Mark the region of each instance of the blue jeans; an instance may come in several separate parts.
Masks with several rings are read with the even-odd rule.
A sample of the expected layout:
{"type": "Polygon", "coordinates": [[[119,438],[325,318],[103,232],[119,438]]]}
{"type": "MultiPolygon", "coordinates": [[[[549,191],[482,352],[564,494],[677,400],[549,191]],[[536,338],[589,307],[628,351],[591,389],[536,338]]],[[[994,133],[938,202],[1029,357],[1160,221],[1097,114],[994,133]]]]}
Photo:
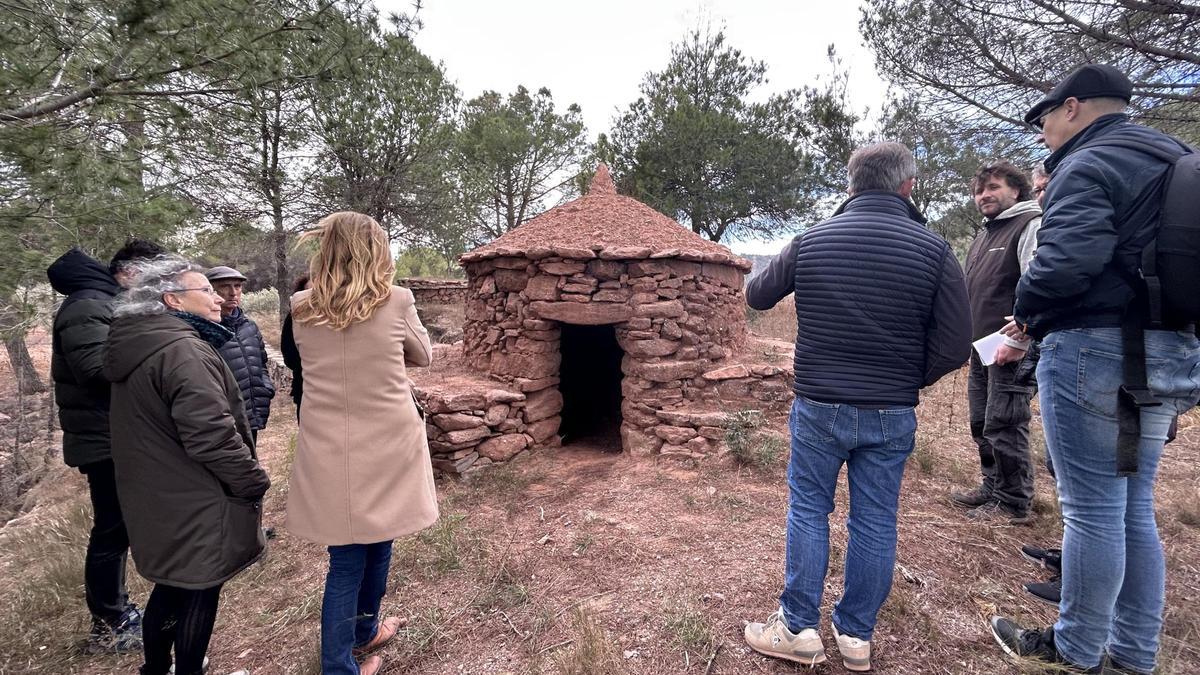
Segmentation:
{"type": "Polygon", "coordinates": [[[879,609],[890,593],[895,558],[897,506],[906,459],[913,451],[916,426],[915,409],[866,409],[843,404],[828,404],[797,397],[790,412],[791,456],[788,473],[790,500],[787,528],[785,588],[780,601],[786,623],[792,632],[818,627],[829,554],[829,516],[834,508],[834,495],[841,466],[847,464],[850,503],[848,547],[845,558],[844,593],[833,612],[833,622],[840,633],[870,641],[879,609]]]}
{"type": "Polygon", "coordinates": [[[392,540],[370,544],[356,544],[328,547],[330,562],[323,599],[321,622],[321,658],[323,675],[357,675],[359,670],[351,649],[367,644],[375,635],[379,622],[379,608],[385,591],[392,549],[392,540]]]}
{"type": "Polygon", "coordinates": [[[1119,328],[1092,328],[1057,331],[1044,338],[1037,374],[1047,447],[1052,458],[1064,522],[1062,597],[1054,638],[1060,655],[1083,669],[1098,666],[1106,649],[1121,665],[1148,673],[1154,669],[1165,598],[1165,572],[1163,552],[1155,520],[1153,492],[1157,467],[1173,417],[1195,404],[1200,396],[1200,343],[1193,334],[1150,330],[1145,335],[1148,385],[1163,405],[1142,410],[1138,473],[1129,477],[1116,476],[1117,392],[1122,380],[1122,348],[1119,328]]]}

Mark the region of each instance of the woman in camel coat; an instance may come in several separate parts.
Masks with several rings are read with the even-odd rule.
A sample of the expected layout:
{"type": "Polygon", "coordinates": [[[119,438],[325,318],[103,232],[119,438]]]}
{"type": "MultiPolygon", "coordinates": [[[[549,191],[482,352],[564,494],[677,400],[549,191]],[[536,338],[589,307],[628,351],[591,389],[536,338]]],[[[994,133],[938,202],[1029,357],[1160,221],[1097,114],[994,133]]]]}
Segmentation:
{"type": "Polygon", "coordinates": [[[416,407],[406,365],[427,366],[432,356],[428,335],[417,316],[411,291],[390,285],[394,268],[385,234],[373,219],[360,213],[342,212],[327,216],[309,236],[320,243],[310,266],[311,287],[292,296],[294,338],[304,366],[304,403],[289,489],[286,527],[294,535],[329,547],[330,561],[322,609],[322,674],[376,674],[382,663],[379,656],[370,656],[359,667],[354,659],[381,646],[394,635],[401,622],[394,617],[379,621],[378,616],[386,581],[393,539],[427,528],[438,518],[438,508],[424,423],[416,407]]]}

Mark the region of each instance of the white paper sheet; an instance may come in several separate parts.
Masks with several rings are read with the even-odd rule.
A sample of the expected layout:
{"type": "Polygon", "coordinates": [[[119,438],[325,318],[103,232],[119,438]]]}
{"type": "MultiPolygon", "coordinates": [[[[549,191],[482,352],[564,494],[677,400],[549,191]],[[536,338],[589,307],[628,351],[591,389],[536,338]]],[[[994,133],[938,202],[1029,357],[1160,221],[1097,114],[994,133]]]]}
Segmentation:
{"type": "Polygon", "coordinates": [[[973,342],[973,346],[979,356],[980,360],[984,366],[990,366],[994,361],[997,348],[1004,343],[1004,336],[1000,332],[996,332],[973,342]]]}

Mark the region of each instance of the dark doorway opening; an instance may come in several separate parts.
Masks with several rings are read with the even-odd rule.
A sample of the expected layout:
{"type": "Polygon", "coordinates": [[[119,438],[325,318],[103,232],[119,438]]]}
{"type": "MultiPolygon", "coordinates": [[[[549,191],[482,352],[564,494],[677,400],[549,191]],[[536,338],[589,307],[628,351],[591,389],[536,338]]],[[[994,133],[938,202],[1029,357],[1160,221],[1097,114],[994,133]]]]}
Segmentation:
{"type": "Polygon", "coordinates": [[[561,324],[561,344],[560,391],[563,397],[562,423],[560,429],[565,444],[583,441],[616,451],[620,450],[622,350],[617,342],[614,325],[583,325],[561,324]]]}

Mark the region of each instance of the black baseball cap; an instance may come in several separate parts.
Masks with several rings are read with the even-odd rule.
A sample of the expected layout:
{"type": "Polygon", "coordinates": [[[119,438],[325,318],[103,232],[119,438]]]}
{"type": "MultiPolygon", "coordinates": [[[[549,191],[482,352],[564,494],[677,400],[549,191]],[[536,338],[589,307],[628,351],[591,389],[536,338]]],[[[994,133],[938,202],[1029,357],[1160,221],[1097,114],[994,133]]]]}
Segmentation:
{"type": "Polygon", "coordinates": [[[1133,85],[1126,75],[1114,67],[1106,64],[1088,64],[1077,69],[1067,76],[1026,113],[1024,121],[1032,125],[1045,113],[1072,97],[1081,100],[1092,98],[1118,98],[1127,102],[1131,101],[1133,85]]]}

